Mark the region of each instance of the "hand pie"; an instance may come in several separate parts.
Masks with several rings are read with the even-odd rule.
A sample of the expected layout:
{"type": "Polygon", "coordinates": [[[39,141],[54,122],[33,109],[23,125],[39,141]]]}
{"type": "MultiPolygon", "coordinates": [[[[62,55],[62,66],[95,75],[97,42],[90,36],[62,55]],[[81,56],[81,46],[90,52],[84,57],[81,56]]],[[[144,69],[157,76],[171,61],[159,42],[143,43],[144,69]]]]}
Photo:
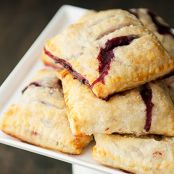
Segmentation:
{"type": "MultiPolygon", "coordinates": [[[[66,105],[68,112],[68,117],[73,134],[79,135],[84,134],[89,135],[97,133],[101,133],[110,134],[117,132],[123,134],[135,134],[139,135],[146,134],[158,134],[170,136],[174,136],[174,105],[170,94],[170,90],[174,89],[171,84],[169,88],[165,83],[164,80],[153,82],[143,85],[141,87],[117,94],[112,97],[107,101],[102,100],[94,96],[90,89],[68,74],[62,80],[63,91],[66,105]]],[[[172,84],[172,78],[169,83],[172,84]]],[[[173,83],[174,81],[174,75],[173,77],[173,83]]]]}
{"type": "Polygon", "coordinates": [[[148,9],[143,9],[139,8],[141,9],[130,9],[129,12],[130,12],[136,16],[144,25],[156,35],[161,42],[165,49],[169,52],[171,56],[174,56],[174,46],[173,48],[174,42],[174,34],[171,27],[160,17],[156,15],[151,11],[148,9]]]}
{"type": "Polygon", "coordinates": [[[26,142],[50,149],[72,154],[80,154],[84,146],[85,146],[90,142],[91,138],[88,136],[76,136],[72,135],[66,113],[65,105],[62,92],[61,91],[60,80],[56,76],[55,71],[45,69],[38,72],[31,83],[22,91],[22,95],[17,103],[10,106],[7,111],[4,115],[1,121],[1,130],[6,133],[19,139],[26,142]]]}
{"type": "Polygon", "coordinates": [[[68,27],[68,28],[46,43],[44,49],[44,54],[56,64],[54,65],[60,64],[70,73],[77,79],[90,88],[96,96],[103,99],[108,97],[108,96],[118,92],[133,88],[139,85],[155,79],[168,73],[174,69],[174,59],[172,59],[153,34],[145,28],[135,16],[124,10],[107,10],[109,11],[94,12],[78,22],[68,27]]]}
{"type": "Polygon", "coordinates": [[[166,138],[157,136],[143,137],[135,137],[127,135],[128,136],[114,135],[110,135],[99,134],[95,135],[96,145],[93,149],[93,157],[99,162],[105,165],[124,170],[132,173],[141,174],[172,174],[174,170],[174,138],[166,138]]]}

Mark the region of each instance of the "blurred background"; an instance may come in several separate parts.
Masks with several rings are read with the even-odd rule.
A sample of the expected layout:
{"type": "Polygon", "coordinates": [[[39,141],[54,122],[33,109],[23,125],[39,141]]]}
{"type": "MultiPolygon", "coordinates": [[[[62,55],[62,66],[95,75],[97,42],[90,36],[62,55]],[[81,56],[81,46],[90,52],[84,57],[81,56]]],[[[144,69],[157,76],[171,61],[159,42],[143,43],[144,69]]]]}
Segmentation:
{"type": "MultiPolygon", "coordinates": [[[[69,4],[85,8],[99,10],[113,8],[121,8],[125,9],[142,7],[149,8],[164,18],[170,25],[174,27],[174,1],[172,0],[0,0],[0,71],[1,69],[0,78],[0,85],[2,83],[18,62],[50,20],[56,12],[61,6],[65,4],[69,4]]],[[[3,145],[0,145],[0,174],[67,174],[71,174],[71,165],[63,162],[34,154],[3,145]]]]}

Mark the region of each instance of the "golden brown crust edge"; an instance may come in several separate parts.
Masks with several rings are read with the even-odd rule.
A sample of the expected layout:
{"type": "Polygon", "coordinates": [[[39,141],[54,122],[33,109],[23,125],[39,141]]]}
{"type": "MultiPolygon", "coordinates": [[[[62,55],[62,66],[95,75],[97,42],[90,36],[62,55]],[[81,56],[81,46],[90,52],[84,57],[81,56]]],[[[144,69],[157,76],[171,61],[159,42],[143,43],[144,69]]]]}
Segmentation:
{"type": "Polygon", "coordinates": [[[95,134],[96,144],[93,148],[93,158],[103,165],[125,170],[133,173],[142,174],[168,174],[173,172],[174,166],[173,162],[174,160],[173,145],[174,143],[173,138],[165,138],[161,140],[156,140],[151,137],[146,136],[146,140],[142,137],[129,137],[129,135],[125,136],[117,135],[104,135],[100,134],[96,135],[95,134]]]}

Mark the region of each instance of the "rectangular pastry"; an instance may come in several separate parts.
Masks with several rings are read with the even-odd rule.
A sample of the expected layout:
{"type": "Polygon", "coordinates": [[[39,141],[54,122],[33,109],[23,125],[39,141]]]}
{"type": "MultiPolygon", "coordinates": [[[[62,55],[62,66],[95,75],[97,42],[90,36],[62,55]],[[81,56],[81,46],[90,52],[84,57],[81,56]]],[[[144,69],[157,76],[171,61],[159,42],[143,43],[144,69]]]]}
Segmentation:
{"type": "Polygon", "coordinates": [[[174,88],[173,83],[174,85],[174,76],[170,78],[170,82],[166,83],[166,80],[151,82],[140,87],[112,96],[108,101],[102,100],[93,95],[90,89],[86,86],[82,84],[77,80],[73,78],[70,74],[66,74],[63,78],[62,81],[64,96],[68,112],[68,117],[70,124],[71,129],[74,134],[79,135],[84,134],[89,135],[97,133],[112,134],[112,133],[131,134],[141,135],[144,134],[158,134],[170,136],[174,136],[174,108],[172,91],[174,88]]]}
{"type": "Polygon", "coordinates": [[[93,149],[93,158],[102,164],[112,167],[120,169],[136,174],[172,174],[174,170],[174,138],[169,138],[156,136],[136,137],[128,135],[110,135],[99,134],[95,135],[96,145],[93,149]]]}
{"type": "Polygon", "coordinates": [[[23,141],[40,146],[46,148],[72,154],[80,154],[83,148],[91,141],[91,137],[87,136],[74,136],[71,132],[68,121],[67,116],[60,80],[56,76],[56,72],[52,70],[44,69],[38,72],[34,77],[31,82],[27,87],[23,89],[22,94],[18,102],[10,106],[3,116],[1,120],[1,130],[6,133],[23,141]]]}
{"type": "Polygon", "coordinates": [[[174,70],[174,60],[162,46],[154,34],[147,30],[135,16],[125,10],[110,10],[98,12],[93,12],[74,24],[70,26],[61,33],[48,41],[45,45],[43,53],[43,60],[47,63],[51,61],[55,66],[59,64],[65,69],[67,73],[71,73],[74,77],[90,88],[97,97],[104,99],[113,94],[133,88],[162,76],[174,70]]]}

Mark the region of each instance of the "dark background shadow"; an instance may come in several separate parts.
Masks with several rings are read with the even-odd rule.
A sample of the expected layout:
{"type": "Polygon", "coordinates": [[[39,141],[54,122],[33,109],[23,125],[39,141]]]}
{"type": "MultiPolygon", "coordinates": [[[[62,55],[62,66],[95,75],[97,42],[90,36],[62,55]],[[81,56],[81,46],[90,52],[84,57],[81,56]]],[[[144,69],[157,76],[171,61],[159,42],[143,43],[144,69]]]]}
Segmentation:
{"type": "MultiPolygon", "coordinates": [[[[69,4],[86,8],[99,10],[103,9],[116,8],[121,8],[125,9],[132,8],[144,7],[149,8],[164,18],[172,26],[174,26],[174,9],[173,11],[174,4],[174,0],[10,0],[1,0],[0,3],[0,71],[1,69],[0,78],[0,84],[4,81],[7,76],[12,70],[40,33],[58,9],[64,4],[69,4]]],[[[66,163],[51,159],[27,152],[3,145],[0,145],[0,174],[67,174],[71,174],[71,165],[66,163]]]]}

